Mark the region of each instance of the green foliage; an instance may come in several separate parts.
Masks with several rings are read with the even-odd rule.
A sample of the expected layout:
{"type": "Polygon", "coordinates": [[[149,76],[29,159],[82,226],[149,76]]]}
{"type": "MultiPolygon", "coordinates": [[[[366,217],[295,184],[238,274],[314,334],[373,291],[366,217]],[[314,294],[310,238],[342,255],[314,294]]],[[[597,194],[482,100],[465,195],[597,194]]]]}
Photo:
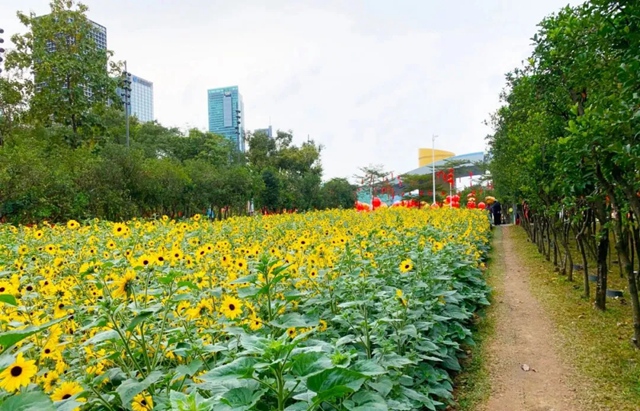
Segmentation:
{"type": "Polygon", "coordinates": [[[323,184],[321,191],[321,197],[323,201],[323,206],[327,208],[343,208],[345,209],[352,208],[356,200],[356,191],[357,187],[350,183],[347,179],[341,178],[334,178],[323,184]]]}
{"type": "Polygon", "coordinates": [[[176,216],[204,213],[211,208],[218,217],[246,214],[248,202],[253,201],[257,210],[278,212],[284,209],[301,211],[347,204],[332,200],[326,203],[322,197],[321,147],[310,140],[295,146],[292,133],[279,131],[273,140],[261,132],[249,137],[249,152],[242,153],[225,137],[195,129],[184,132],[177,128],[167,128],[156,122],[141,123],[134,117],[130,119],[130,147],[126,147],[124,111],[116,92],[121,72],[120,63],[111,61],[112,51],[97,48],[93,33],[97,29],[86,17],[87,7],[74,1],[53,0],[49,14],[42,16],[17,12],[27,32],[12,37],[16,47],[7,54],[7,76],[0,78],[0,221],[26,223],[44,220],[55,221],[96,217],[117,220],[140,216],[166,215],[176,216]]]}
{"type": "MultiPolygon", "coordinates": [[[[501,96],[504,104],[491,118],[495,133],[488,137],[491,157],[490,171],[499,197],[526,201],[530,211],[525,227],[549,259],[553,248],[556,263],[559,248],[563,250],[562,270],[572,280],[572,263],[569,244],[576,235],[583,249],[595,258],[598,250],[605,250],[597,258],[598,279],[595,305],[604,310],[607,272],[606,243],[611,228],[616,237],[616,251],[628,277],[628,290],[633,309],[635,343],[640,339],[640,303],[637,290],[638,279],[631,256],[635,253],[640,257],[640,246],[636,221],[640,213],[640,175],[637,168],[640,163],[640,146],[637,139],[637,131],[640,127],[640,92],[640,46],[639,23],[640,7],[638,3],[609,0],[592,0],[578,6],[565,8],[541,21],[538,33],[533,38],[535,47],[527,65],[507,75],[507,87],[501,96]]],[[[585,295],[589,295],[588,273],[585,269],[585,295]]]]}
{"type": "Polygon", "coordinates": [[[16,48],[7,53],[6,65],[8,70],[32,71],[35,77],[24,80],[24,84],[30,95],[29,114],[33,121],[43,125],[62,124],[70,127],[70,133],[65,135],[66,141],[72,146],[77,147],[88,137],[87,128],[91,129],[94,119],[94,112],[102,109],[111,101],[117,101],[116,88],[119,69],[117,64],[108,62],[112,53],[97,46],[92,34],[96,29],[86,16],[88,8],[81,3],[76,4],[72,1],[54,0],[51,4],[51,13],[38,17],[34,13],[26,14],[19,12],[18,17],[28,31],[25,35],[16,34],[12,38],[16,48]]]}

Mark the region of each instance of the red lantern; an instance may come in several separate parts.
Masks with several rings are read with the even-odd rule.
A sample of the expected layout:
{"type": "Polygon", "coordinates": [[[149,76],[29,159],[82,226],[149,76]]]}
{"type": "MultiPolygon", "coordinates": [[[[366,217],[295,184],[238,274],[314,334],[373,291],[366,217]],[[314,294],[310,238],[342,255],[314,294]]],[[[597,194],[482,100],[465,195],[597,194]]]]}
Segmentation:
{"type": "Polygon", "coordinates": [[[381,202],[380,198],[376,197],[374,197],[372,201],[372,204],[374,209],[380,207],[381,203],[381,202]]]}
{"type": "Polygon", "coordinates": [[[481,202],[477,204],[477,208],[483,210],[486,208],[486,204],[483,202],[481,202]]]}
{"type": "Polygon", "coordinates": [[[476,207],[476,203],[474,202],[468,202],[467,204],[467,208],[470,209],[475,209],[476,207]]]}
{"type": "Polygon", "coordinates": [[[452,207],[455,208],[460,208],[460,206],[459,202],[454,202],[453,204],[452,202],[452,207]]]}
{"type": "Polygon", "coordinates": [[[460,196],[456,194],[457,195],[452,196],[452,200],[455,202],[459,202],[460,200],[460,196]]]}

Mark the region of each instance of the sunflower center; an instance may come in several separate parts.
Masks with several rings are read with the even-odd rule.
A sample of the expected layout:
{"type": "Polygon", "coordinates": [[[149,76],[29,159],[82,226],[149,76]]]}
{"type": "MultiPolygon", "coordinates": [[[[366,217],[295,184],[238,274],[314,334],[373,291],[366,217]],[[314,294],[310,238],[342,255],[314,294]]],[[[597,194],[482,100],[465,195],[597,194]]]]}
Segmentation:
{"type": "Polygon", "coordinates": [[[52,351],[48,348],[47,348],[44,350],[45,354],[48,354],[52,351]]]}
{"type": "Polygon", "coordinates": [[[22,373],[23,370],[22,367],[18,366],[14,366],[13,368],[12,366],[10,373],[12,377],[19,377],[22,373]]]}
{"type": "Polygon", "coordinates": [[[71,397],[71,394],[67,393],[66,395],[65,393],[62,397],[63,400],[65,400],[71,397]]]}
{"type": "Polygon", "coordinates": [[[140,403],[142,404],[140,405],[146,406],[147,404],[146,400],[144,399],[142,399],[140,403]]]}
{"type": "Polygon", "coordinates": [[[234,311],[236,308],[236,306],[232,303],[230,304],[229,305],[229,310],[234,311]]]}

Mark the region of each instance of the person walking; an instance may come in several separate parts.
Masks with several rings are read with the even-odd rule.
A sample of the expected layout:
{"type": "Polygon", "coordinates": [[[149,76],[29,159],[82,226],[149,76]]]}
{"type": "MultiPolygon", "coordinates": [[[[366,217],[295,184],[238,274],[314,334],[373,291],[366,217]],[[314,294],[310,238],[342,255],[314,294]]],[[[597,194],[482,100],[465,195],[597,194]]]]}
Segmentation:
{"type": "Polygon", "coordinates": [[[494,225],[501,225],[502,214],[502,210],[501,205],[499,201],[495,200],[492,204],[490,208],[490,210],[493,216],[494,221],[494,225]]]}

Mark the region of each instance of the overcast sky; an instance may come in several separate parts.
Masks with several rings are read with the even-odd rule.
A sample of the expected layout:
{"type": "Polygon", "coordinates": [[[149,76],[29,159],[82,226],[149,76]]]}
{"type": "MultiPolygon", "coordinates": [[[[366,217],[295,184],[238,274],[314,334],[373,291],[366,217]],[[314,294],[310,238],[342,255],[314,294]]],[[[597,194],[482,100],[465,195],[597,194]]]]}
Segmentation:
{"type": "MultiPolygon", "coordinates": [[[[499,106],[498,96],[504,84],[504,75],[529,55],[531,39],[541,18],[568,4],[568,0],[244,0],[87,0],[90,18],[108,28],[108,46],[119,60],[127,60],[130,72],[153,82],[155,118],[167,126],[207,128],[207,89],[238,84],[245,103],[247,130],[273,125],[274,129],[293,130],[297,144],[309,136],[325,147],[322,155],[326,178],[353,175],[361,165],[384,164],[388,171],[405,172],[417,167],[419,147],[431,147],[431,135],[437,134],[436,147],[460,154],[485,150],[484,138],[491,130],[481,123],[499,106]]],[[[5,28],[5,39],[15,32],[25,32],[15,15],[17,9],[43,14],[49,12],[48,0],[0,0],[0,27],[5,28]]]]}

